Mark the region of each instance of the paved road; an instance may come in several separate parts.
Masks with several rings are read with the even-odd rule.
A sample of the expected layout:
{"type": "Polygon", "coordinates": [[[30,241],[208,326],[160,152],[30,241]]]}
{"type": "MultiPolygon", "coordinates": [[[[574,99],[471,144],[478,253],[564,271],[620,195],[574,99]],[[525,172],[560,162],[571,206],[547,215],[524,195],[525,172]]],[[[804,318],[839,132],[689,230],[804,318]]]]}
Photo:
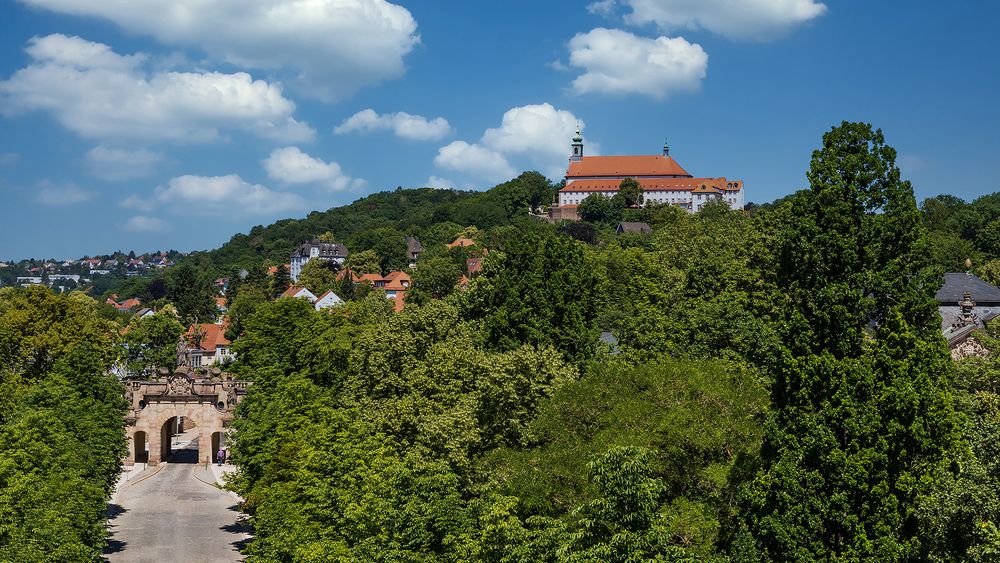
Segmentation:
{"type": "Polygon", "coordinates": [[[104,556],[111,562],[241,562],[238,546],[249,537],[237,522],[238,514],[235,500],[226,493],[203,481],[213,482],[212,473],[194,463],[197,459],[197,440],[175,452],[169,462],[143,472],[120,489],[117,502],[110,507],[110,539],[104,556]]]}

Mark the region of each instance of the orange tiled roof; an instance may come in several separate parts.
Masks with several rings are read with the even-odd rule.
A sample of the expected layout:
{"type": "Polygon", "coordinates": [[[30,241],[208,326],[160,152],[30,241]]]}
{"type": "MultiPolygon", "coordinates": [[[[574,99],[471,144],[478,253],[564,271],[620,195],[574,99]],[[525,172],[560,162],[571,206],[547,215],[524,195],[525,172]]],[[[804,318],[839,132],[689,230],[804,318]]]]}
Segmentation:
{"type": "MultiPolygon", "coordinates": [[[[724,191],[740,191],[742,187],[742,181],[729,181],[725,177],[719,178],[681,178],[641,179],[637,180],[642,187],[644,191],[692,191],[699,190],[703,185],[709,188],[713,188],[724,191]]],[[[615,191],[619,190],[620,180],[611,180],[595,179],[597,180],[574,180],[559,191],[561,192],[615,191]]]]}
{"type": "Polygon", "coordinates": [[[405,298],[405,291],[398,291],[394,298],[394,311],[399,312],[403,310],[405,306],[404,298],[405,298]]]}
{"type": "Polygon", "coordinates": [[[368,273],[369,274],[364,274],[356,278],[356,281],[367,282],[374,284],[385,280],[380,274],[368,273]]]}
{"type": "Polygon", "coordinates": [[[464,237],[460,237],[451,243],[445,245],[447,248],[462,247],[474,246],[476,243],[472,240],[468,238],[464,237]]]}
{"type": "Polygon", "coordinates": [[[352,270],[348,268],[349,269],[343,269],[337,272],[336,277],[337,280],[343,280],[349,273],[353,282],[357,282],[361,280],[352,270]]]}
{"type": "Polygon", "coordinates": [[[295,286],[291,286],[282,293],[281,297],[294,297],[301,291],[306,288],[297,287],[295,286]]]}
{"type": "Polygon", "coordinates": [[[408,288],[403,285],[401,280],[395,279],[386,279],[386,284],[381,288],[387,291],[403,291],[408,288]]]}
{"type": "Polygon", "coordinates": [[[404,271],[398,270],[397,271],[393,271],[386,275],[384,279],[388,280],[392,280],[407,281],[407,282],[412,281],[410,275],[404,271]]]}
{"type": "Polygon", "coordinates": [[[141,301],[136,298],[131,298],[123,301],[117,305],[118,308],[126,310],[128,309],[132,309],[141,305],[141,301]]]}
{"type": "Polygon", "coordinates": [[[478,273],[482,268],[481,258],[469,258],[466,262],[467,266],[467,270],[470,275],[473,274],[478,273]]]}
{"type": "Polygon", "coordinates": [[[227,307],[227,299],[224,297],[216,297],[215,300],[218,308],[223,308],[227,307]]]}
{"type": "Polygon", "coordinates": [[[211,323],[204,323],[206,324],[192,325],[185,335],[189,342],[193,344],[195,339],[196,332],[202,333],[202,337],[198,347],[201,351],[214,352],[218,346],[228,346],[232,344],[225,336],[228,323],[219,324],[211,323]]]}
{"type": "Polygon", "coordinates": [[[675,176],[692,177],[671,156],[651,155],[649,156],[586,156],[579,160],[570,161],[566,176],[568,180],[574,177],[631,177],[654,176],[675,176]]]}

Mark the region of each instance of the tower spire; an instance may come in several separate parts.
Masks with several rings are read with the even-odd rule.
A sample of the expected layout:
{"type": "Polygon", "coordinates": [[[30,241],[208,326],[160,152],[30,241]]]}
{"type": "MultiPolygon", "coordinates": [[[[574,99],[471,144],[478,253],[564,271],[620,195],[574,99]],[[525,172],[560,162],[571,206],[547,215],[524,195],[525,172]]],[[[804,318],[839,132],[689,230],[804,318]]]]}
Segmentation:
{"type": "Polygon", "coordinates": [[[669,156],[669,146],[667,140],[665,139],[663,147],[663,156],[669,156]]]}
{"type": "Polygon", "coordinates": [[[571,144],[572,151],[571,156],[571,160],[581,160],[583,157],[583,139],[580,131],[580,127],[578,122],[576,133],[572,140],[572,146],[571,144]]]}

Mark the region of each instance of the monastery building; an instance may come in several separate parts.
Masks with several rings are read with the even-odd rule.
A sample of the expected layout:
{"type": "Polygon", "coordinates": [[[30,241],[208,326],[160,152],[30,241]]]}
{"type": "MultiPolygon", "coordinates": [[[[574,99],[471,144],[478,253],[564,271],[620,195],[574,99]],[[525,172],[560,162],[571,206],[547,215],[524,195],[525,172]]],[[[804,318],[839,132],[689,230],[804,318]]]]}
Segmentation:
{"type": "Polygon", "coordinates": [[[578,130],[571,144],[572,151],[565,179],[565,187],[558,192],[558,204],[550,208],[550,219],[578,219],[576,208],[587,197],[595,193],[610,197],[616,194],[623,179],[632,177],[643,187],[643,202],[674,205],[693,213],[712,200],[722,200],[735,210],[742,209],[744,205],[743,181],[724,178],[695,178],[679,165],[669,154],[669,147],[664,143],[662,155],[636,156],[584,156],[583,140],[578,130]]]}

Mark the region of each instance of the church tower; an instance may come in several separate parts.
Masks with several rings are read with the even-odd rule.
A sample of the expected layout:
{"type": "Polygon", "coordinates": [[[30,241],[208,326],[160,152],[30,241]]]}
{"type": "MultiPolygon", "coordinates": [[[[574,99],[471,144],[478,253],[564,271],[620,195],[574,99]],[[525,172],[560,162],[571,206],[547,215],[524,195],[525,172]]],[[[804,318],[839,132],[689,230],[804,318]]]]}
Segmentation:
{"type": "Polygon", "coordinates": [[[669,156],[669,146],[666,140],[665,141],[663,147],[663,156],[669,156]]]}
{"type": "Polygon", "coordinates": [[[583,140],[580,131],[579,127],[578,127],[575,135],[572,140],[572,152],[571,161],[577,161],[583,159],[583,140]]]}

